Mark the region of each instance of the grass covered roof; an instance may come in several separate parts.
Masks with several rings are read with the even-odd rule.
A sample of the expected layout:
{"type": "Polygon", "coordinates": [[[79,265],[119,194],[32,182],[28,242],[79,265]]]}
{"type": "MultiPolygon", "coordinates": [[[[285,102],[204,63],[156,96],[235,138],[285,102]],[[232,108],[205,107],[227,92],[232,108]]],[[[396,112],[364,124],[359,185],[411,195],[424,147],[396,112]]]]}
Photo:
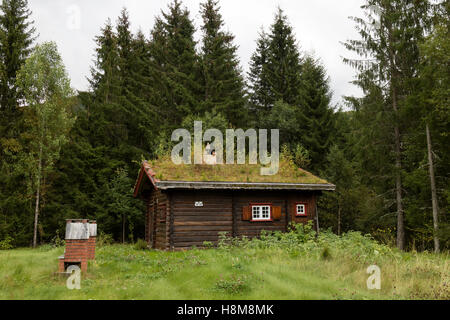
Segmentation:
{"type": "Polygon", "coordinates": [[[280,156],[280,160],[278,173],[274,175],[261,175],[260,170],[262,166],[260,164],[256,165],[244,164],[226,164],[206,165],[208,164],[197,165],[193,164],[189,165],[184,164],[178,165],[174,164],[169,156],[156,160],[151,160],[146,163],[146,167],[149,167],[153,173],[153,177],[158,181],[176,181],[199,182],[231,182],[264,183],[284,183],[307,184],[330,184],[329,182],[316,176],[305,170],[298,168],[290,158],[280,156]]]}

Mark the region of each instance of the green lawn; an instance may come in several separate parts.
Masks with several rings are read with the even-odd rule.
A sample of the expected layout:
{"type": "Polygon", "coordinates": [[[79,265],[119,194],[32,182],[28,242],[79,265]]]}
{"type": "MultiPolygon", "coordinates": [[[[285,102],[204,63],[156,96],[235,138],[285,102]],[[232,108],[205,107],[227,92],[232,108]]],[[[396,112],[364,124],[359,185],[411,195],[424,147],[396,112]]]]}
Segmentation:
{"type": "Polygon", "coordinates": [[[136,249],[129,245],[112,245],[98,248],[96,261],[89,264],[89,272],[82,277],[81,290],[67,290],[65,280],[54,275],[57,270],[57,257],[63,253],[63,248],[17,249],[0,252],[0,299],[431,299],[450,299],[449,255],[415,254],[401,254],[396,257],[382,258],[367,263],[339,249],[330,249],[328,259],[316,249],[306,254],[299,251],[276,248],[236,248],[197,250],[178,252],[162,252],[136,249]],[[381,269],[381,290],[368,290],[366,284],[366,267],[375,262],[381,269]]]}

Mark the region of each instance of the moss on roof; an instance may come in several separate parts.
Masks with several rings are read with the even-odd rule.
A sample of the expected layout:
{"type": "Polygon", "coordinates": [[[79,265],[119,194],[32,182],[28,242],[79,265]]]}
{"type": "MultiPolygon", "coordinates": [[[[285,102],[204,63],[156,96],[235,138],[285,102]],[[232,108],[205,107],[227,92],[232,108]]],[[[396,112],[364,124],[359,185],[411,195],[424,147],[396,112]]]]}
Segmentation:
{"type": "Polygon", "coordinates": [[[160,181],[215,182],[238,182],[261,183],[288,183],[311,184],[330,184],[327,181],[315,176],[307,171],[296,167],[291,159],[280,158],[280,164],[278,173],[274,175],[261,175],[260,172],[261,165],[252,165],[248,164],[240,165],[236,164],[228,165],[223,164],[221,165],[184,165],[186,164],[178,165],[174,164],[168,156],[161,159],[148,161],[148,164],[155,173],[155,178],[160,181]]]}

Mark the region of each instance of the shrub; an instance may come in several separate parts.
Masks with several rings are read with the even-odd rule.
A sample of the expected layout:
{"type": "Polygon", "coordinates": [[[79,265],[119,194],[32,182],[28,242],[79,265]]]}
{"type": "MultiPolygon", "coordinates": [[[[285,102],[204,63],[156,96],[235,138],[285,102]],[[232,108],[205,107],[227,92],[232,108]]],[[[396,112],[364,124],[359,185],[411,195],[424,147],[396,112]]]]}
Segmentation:
{"type": "Polygon", "coordinates": [[[53,247],[61,247],[65,246],[65,240],[60,238],[59,233],[58,231],[55,236],[52,240],[51,242],[53,247]]]}
{"type": "Polygon", "coordinates": [[[239,261],[239,257],[234,258],[233,256],[232,261],[232,265],[231,265],[233,269],[242,269],[243,267],[243,266],[240,260],[239,261]]]}
{"type": "Polygon", "coordinates": [[[242,292],[248,289],[248,280],[245,276],[241,276],[233,275],[227,279],[223,278],[218,279],[215,285],[215,289],[223,291],[229,294],[237,294],[242,292]]]}
{"type": "Polygon", "coordinates": [[[203,244],[204,247],[208,249],[210,249],[214,247],[214,244],[212,242],[208,241],[204,241],[203,244]]]}
{"type": "Polygon", "coordinates": [[[107,234],[102,231],[101,231],[98,236],[97,239],[97,246],[100,247],[112,244],[113,243],[113,239],[112,235],[107,234]]]}
{"type": "Polygon", "coordinates": [[[148,248],[148,243],[144,240],[140,239],[139,238],[135,244],[135,249],[138,250],[147,250],[148,248]]]}
{"type": "Polygon", "coordinates": [[[331,258],[331,253],[329,248],[328,247],[324,247],[322,250],[321,254],[321,258],[324,260],[330,260],[331,258]]]}
{"type": "Polygon", "coordinates": [[[9,250],[14,248],[13,243],[13,238],[9,236],[6,236],[6,238],[4,240],[0,241],[0,250],[9,250]]]}
{"type": "Polygon", "coordinates": [[[387,258],[402,258],[401,253],[396,249],[377,242],[371,235],[363,235],[359,232],[349,232],[339,236],[335,234],[330,230],[321,231],[318,236],[314,230],[311,222],[307,224],[294,224],[290,225],[290,231],[285,233],[279,232],[272,232],[262,231],[259,237],[251,239],[245,238],[233,238],[225,233],[220,233],[219,238],[219,249],[224,250],[230,250],[234,248],[269,249],[279,249],[287,251],[291,256],[296,257],[302,255],[313,255],[318,258],[325,259],[332,259],[331,252],[335,252],[335,256],[346,255],[350,255],[352,258],[361,262],[372,262],[387,258]]]}
{"type": "Polygon", "coordinates": [[[218,243],[218,247],[223,249],[226,248],[230,247],[232,244],[232,240],[228,233],[229,232],[219,232],[218,235],[219,236],[218,243]]]}

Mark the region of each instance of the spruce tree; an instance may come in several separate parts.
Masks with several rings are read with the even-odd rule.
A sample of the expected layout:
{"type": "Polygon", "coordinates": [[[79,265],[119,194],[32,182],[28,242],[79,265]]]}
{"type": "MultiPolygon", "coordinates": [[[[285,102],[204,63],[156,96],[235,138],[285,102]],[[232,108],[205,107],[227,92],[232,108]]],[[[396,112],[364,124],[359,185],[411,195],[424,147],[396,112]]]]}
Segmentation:
{"type": "Polygon", "coordinates": [[[131,49],[134,57],[131,62],[131,71],[132,75],[131,80],[131,91],[138,99],[146,101],[150,101],[152,94],[153,78],[154,76],[151,69],[151,62],[150,45],[143,32],[140,29],[134,37],[131,45],[131,49]]]}
{"type": "Polygon", "coordinates": [[[334,112],[330,105],[331,99],[331,94],[329,86],[329,80],[326,74],[325,68],[315,59],[311,56],[307,56],[304,60],[302,67],[301,82],[302,80],[301,93],[300,123],[302,130],[302,142],[304,147],[309,151],[311,159],[311,168],[316,172],[323,167],[325,160],[324,155],[328,153],[334,133],[334,112]]]}
{"type": "Polygon", "coordinates": [[[89,80],[91,88],[96,94],[97,98],[107,103],[111,102],[113,99],[112,94],[119,86],[118,80],[114,78],[118,71],[117,39],[113,29],[112,22],[108,19],[105,25],[101,30],[101,34],[94,39],[97,46],[96,50],[96,57],[93,68],[91,66],[91,77],[89,80]]]}
{"type": "Polygon", "coordinates": [[[113,116],[114,125],[119,129],[118,134],[118,146],[125,144],[133,144],[132,131],[131,126],[136,123],[136,117],[137,115],[135,102],[136,100],[132,93],[132,65],[135,59],[132,49],[133,36],[131,32],[131,28],[128,11],[124,8],[123,8],[117,20],[116,27],[118,66],[117,64],[118,70],[117,74],[119,78],[119,88],[118,103],[115,107],[115,112],[113,116]]]}
{"type": "Polygon", "coordinates": [[[411,230],[415,239],[425,234],[427,239],[433,238],[435,252],[439,252],[442,245],[450,239],[449,228],[445,214],[448,210],[448,200],[445,195],[449,189],[448,177],[449,167],[449,150],[450,138],[448,131],[450,120],[449,90],[450,84],[450,76],[447,71],[450,64],[450,44],[448,40],[449,28],[448,20],[450,7],[448,3],[441,2],[433,10],[431,30],[420,46],[420,66],[414,89],[408,100],[405,113],[411,128],[404,140],[405,148],[406,169],[408,173],[408,178],[405,182],[406,198],[408,205],[406,212],[409,223],[415,225],[411,230]]]}
{"type": "Polygon", "coordinates": [[[301,58],[297,42],[294,35],[292,27],[288,21],[287,17],[281,8],[279,8],[269,34],[269,62],[267,68],[269,82],[273,93],[273,101],[281,100],[291,105],[298,105],[299,101],[299,94],[301,83],[300,77],[301,71],[301,58]]]}
{"type": "Polygon", "coordinates": [[[133,40],[133,36],[131,32],[131,24],[129,18],[129,14],[126,8],[123,8],[117,20],[116,26],[117,48],[119,60],[119,70],[121,78],[121,87],[124,92],[129,89],[130,83],[129,84],[131,73],[131,64],[132,54],[131,45],[133,40]]]}
{"type": "MultiPolygon", "coordinates": [[[[48,209],[49,213],[55,212],[64,208],[64,212],[71,212],[75,216],[80,214],[97,219],[106,226],[113,235],[119,236],[121,228],[116,229],[112,228],[115,223],[108,206],[111,200],[108,195],[108,186],[117,169],[122,168],[131,176],[137,172],[139,166],[138,162],[142,157],[149,158],[152,151],[150,131],[155,129],[148,103],[150,93],[146,91],[151,82],[147,74],[149,67],[149,45],[141,32],[134,36],[131,31],[127,10],[123,9],[114,27],[109,19],[95,40],[97,45],[95,58],[90,80],[91,92],[83,93],[79,96],[80,104],[74,131],[71,136],[71,143],[63,150],[65,157],[57,164],[62,168],[76,166],[80,168],[73,176],[60,172],[55,182],[64,196],[59,198],[57,193],[51,195],[55,201],[48,209]],[[74,201],[80,203],[75,208],[74,201]]],[[[128,222],[134,224],[137,218],[131,218],[128,222]]],[[[133,183],[124,187],[131,188],[133,183]]],[[[49,219],[49,223],[57,224],[49,219]]]]}
{"type": "Polygon", "coordinates": [[[271,93],[270,84],[267,78],[268,74],[266,68],[267,68],[269,51],[269,41],[267,33],[262,28],[257,41],[257,49],[256,50],[251,57],[248,75],[250,98],[250,107],[252,111],[257,112],[261,110],[268,112],[271,108],[273,99],[271,93]]]}
{"type": "Polygon", "coordinates": [[[16,77],[18,72],[31,52],[35,30],[30,19],[31,14],[26,0],[4,0],[0,5],[0,219],[3,221],[0,228],[0,240],[7,235],[14,235],[14,245],[20,245],[27,244],[31,230],[28,224],[24,226],[24,221],[28,221],[28,215],[29,201],[22,196],[26,191],[21,175],[15,168],[18,158],[23,146],[19,138],[23,130],[23,116],[18,107],[21,95],[17,92],[16,77]]]}
{"type": "Polygon", "coordinates": [[[154,140],[156,139],[159,125],[157,118],[157,108],[153,100],[156,91],[155,84],[155,80],[156,76],[154,71],[151,67],[151,59],[150,44],[141,30],[139,30],[133,39],[131,47],[133,57],[131,64],[130,94],[135,104],[135,115],[138,126],[133,125],[132,132],[135,145],[146,152],[151,153],[155,152],[154,140]]]}
{"type": "Polygon", "coordinates": [[[149,62],[147,52],[148,48],[142,32],[138,33],[137,38],[132,34],[128,11],[124,8],[119,16],[116,29],[118,60],[118,72],[120,88],[119,93],[119,102],[114,121],[116,125],[122,128],[122,141],[129,149],[128,154],[136,158],[151,151],[149,142],[152,138],[151,132],[154,128],[151,121],[152,111],[149,101],[145,101],[145,96],[141,96],[142,92],[150,91],[151,82],[143,71],[148,71],[147,66],[149,62]]]}
{"type": "Polygon", "coordinates": [[[109,19],[101,30],[101,34],[94,39],[97,45],[96,52],[96,58],[94,61],[94,65],[91,69],[91,77],[89,80],[92,92],[90,96],[90,100],[87,104],[87,115],[90,120],[91,131],[91,140],[94,145],[112,145],[117,135],[115,131],[115,126],[110,123],[113,121],[112,117],[116,114],[119,101],[120,91],[119,62],[117,38],[110,20],[109,19]]]}
{"type": "Polygon", "coordinates": [[[307,148],[311,158],[311,168],[315,171],[319,170],[324,162],[324,156],[328,151],[333,133],[333,111],[330,105],[331,97],[328,78],[324,67],[312,57],[302,58],[293,30],[282,10],[278,9],[273,23],[268,34],[262,31],[257,42],[257,48],[251,59],[250,65],[249,80],[251,108],[258,114],[258,124],[274,127],[281,128],[281,141],[289,146],[292,153],[298,148],[307,148]]]}
{"type": "Polygon", "coordinates": [[[129,170],[137,168],[135,162],[143,155],[150,155],[154,150],[152,143],[156,129],[155,111],[151,104],[153,85],[151,68],[150,47],[141,31],[136,35],[132,35],[128,12],[124,7],[119,16],[115,30],[110,21],[107,22],[100,36],[96,38],[97,46],[97,55],[91,78],[93,118],[92,117],[93,129],[98,132],[92,136],[98,141],[91,140],[93,144],[105,145],[111,147],[111,156],[125,162],[129,170]]]}
{"type": "Polygon", "coordinates": [[[212,0],[208,0],[201,4],[201,14],[203,19],[203,23],[202,27],[203,35],[201,51],[201,60],[203,93],[202,112],[211,111],[214,109],[218,112],[223,114],[231,124],[238,127],[246,124],[246,112],[245,108],[246,102],[244,95],[244,82],[237,55],[237,46],[233,45],[234,36],[230,33],[223,30],[224,26],[224,22],[220,13],[220,8],[217,1],[212,0]]]}
{"type": "Polygon", "coordinates": [[[92,105],[95,125],[92,128],[98,132],[93,137],[98,135],[99,143],[113,147],[123,146],[122,150],[126,149],[127,159],[136,160],[140,155],[153,152],[151,144],[152,134],[155,130],[154,111],[150,103],[151,90],[149,46],[141,31],[136,37],[131,33],[128,12],[124,8],[118,18],[116,32],[109,19],[102,30],[102,34],[96,38],[97,48],[97,55],[90,80],[91,84],[93,101],[92,105]]]}
{"type": "Polygon", "coordinates": [[[393,135],[387,139],[391,142],[395,167],[390,169],[387,164],[383,173],[385,177],[388,173],[394,179],[395,191],[395,200],[397,215],[397,245],[399,249],[405,249],[405,219],[403,178],[404,165],[403,160],[404,146],[403,141],[407,126],[403,112],[407,98],[411,93],[413,80],[416,76],[419,59],[419,42],[424,38],[425,28],[424,23],[428,14],[429,6],[428,1],[413,2],[409,0],[397,0],[393,1],[381,0],[367,0],[362,7],[365,11],[367,19],[353,18],[357,25],[361,39],[349,41],[345,44],[346,48],[360,55],[362,59],[344,59],[344,61],[355,67],[359,72],[357,83],[367,92],[367,88],[378,88],[382,95],[382,106],[377,106],[378,118],[384,117],[383,125],[373,130],[389,130],[393,135]]]}
{"type": "Polygon", "coordinates": [[[251,66],[249,75],[251,94],[251,100],[253,103],[253,107],[260,110],[260,119],[266,117],[277,101],[282,101],[292,106],[299,106],[300,100],[301,79],[300,79],[302,63],[299,48],[292,27],[282,9],[278,8],[274,22],[271,26],[268,34],[262,32],[257,43],[257,49],[251,59],[251,66]]]}
{"type": "Polygon", "coordinates": [[[18,101],[16,81],[16,74],[30,53],[34,38],[35,29],[33,26],[33,21],[30,20],[31,12],[28,8],[28,4],[27,0],[4,0],[0,6],[0,57],[2,66],[1,70],[0,87],[0,108],[2,112],[8,119],[6,124],[11,123],[17,116],[17,109],[18,101]]]}
{"type": "Polygon", "coordinates": [[[150,42],[151,66],[154,73],[154,93],[152,104],[157,106],[158,117],[160,125],[161,139],[167,141],[171,131],[179,126],[184,118],[190,114],[198,112],[199,106],[199,99],[201,91],[198,68],[198,57],[196,53],[194,37],[195,29],[188,10],[182,7],[181,1],[176,0],[168,6],[167,12],[163,12],[156,19],[150,42]]]}

